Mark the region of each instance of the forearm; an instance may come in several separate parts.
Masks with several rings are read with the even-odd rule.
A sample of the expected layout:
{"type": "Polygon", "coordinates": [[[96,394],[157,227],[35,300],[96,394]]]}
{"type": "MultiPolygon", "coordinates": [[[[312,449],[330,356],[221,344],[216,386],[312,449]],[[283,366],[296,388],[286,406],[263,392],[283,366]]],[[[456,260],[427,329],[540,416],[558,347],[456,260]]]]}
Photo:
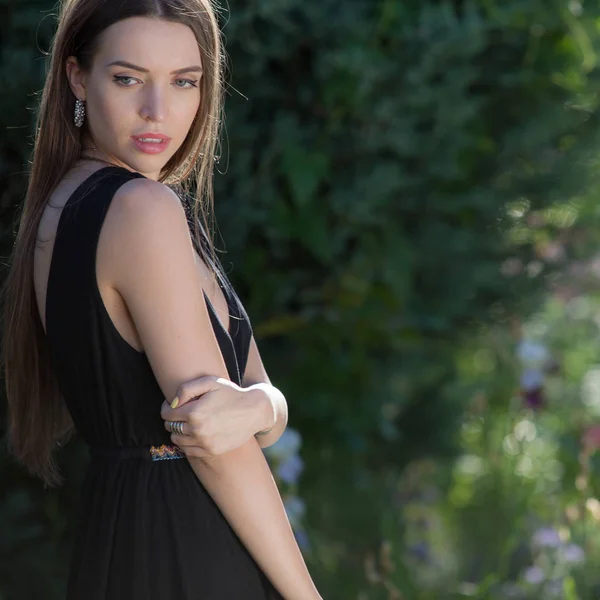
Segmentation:
{"type": "Polygon", "coordinates": [[[257,433],[256,438],[261,448],[269,447],[277,442],[285,430],[288,422],[288,408],[286,399],[280,390],[269,384],[261,383],[257,383],[246,389],[254,391],[249,396],[251,404],[251,410],[256,414],[257,420],[256,431],[257,433]]]}
{"type": "Polygon", "coordinates": [[[212,458],[190,458],[190,463],[201,482],[213,498],[240,539],[265,574],[286,600],[317,600],[321,598],[312,581],[288,520],[279,492],[263,454],[256,440],[252,439],[236,450],[212,458]]]}

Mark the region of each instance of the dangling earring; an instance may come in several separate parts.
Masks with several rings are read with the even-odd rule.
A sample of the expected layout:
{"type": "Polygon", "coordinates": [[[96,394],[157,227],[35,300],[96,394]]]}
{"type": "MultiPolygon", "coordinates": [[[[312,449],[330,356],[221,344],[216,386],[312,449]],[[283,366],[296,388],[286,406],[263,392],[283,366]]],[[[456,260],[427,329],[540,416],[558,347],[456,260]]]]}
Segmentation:
{"type": "Polygon", "coordinates": [[[74,122],[75,126],[79,128],[83,125],[85,117],[85,102],[77,98],[75,105],[74,122]]]}

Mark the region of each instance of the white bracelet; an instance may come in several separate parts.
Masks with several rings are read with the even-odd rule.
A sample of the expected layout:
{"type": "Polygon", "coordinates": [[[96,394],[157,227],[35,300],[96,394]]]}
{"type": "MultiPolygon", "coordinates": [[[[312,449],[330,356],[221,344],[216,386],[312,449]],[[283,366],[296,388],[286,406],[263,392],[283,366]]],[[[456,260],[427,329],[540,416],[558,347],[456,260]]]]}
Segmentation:
{"type": "Polygon", "coordinates": [[[270,428],[270,429],[257,432],[255,435],[256,436],[262,436],[267,435],[272,431],[274,426],[270,428]]]}

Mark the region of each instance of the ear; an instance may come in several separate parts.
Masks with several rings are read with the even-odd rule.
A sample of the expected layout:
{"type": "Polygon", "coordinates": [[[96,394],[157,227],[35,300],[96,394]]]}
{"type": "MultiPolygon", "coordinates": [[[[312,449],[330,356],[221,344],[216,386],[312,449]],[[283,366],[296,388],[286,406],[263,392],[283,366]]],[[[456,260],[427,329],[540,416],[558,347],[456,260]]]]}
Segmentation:
{"type": "Polygon", "coordinates": [[[85,101],[86,99],[86,74],[81,68],[78,61],[74,56],[69,56],[66,61],[66,71],[71,89],[76,98],[85,101]]]}

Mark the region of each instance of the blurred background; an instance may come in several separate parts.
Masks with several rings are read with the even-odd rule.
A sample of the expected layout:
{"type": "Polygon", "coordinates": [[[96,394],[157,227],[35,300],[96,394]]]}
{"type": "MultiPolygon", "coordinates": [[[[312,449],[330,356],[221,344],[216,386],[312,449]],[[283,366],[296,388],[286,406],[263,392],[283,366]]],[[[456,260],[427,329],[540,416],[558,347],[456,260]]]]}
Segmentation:
{"type": "MultiPolygon", "coordinates": [[[[438,1],[408,0],[230,0],[221,17],[230,64],[224,135],[216,180],[217,246],[227,251],[221,258],[247,308],[271,380],[285,392],[290,408],[289,428],[279,443],[267,451],[299,541],[321,593],[326,600],[593,599],[600,598],[600,314],[600,5],[595,2],[523,0],[438,1]]],[[[46,491],[3,451],[0,455],[0,600],[63,598],[78,490],[88,458],[77,438],[60,451],[66,485],[46,491]]],[[[0,0],[0,248],[4,266],[10,253],[17,210],[24,196],[35,112],[55,20],[52,0],[0,0]]]]}

